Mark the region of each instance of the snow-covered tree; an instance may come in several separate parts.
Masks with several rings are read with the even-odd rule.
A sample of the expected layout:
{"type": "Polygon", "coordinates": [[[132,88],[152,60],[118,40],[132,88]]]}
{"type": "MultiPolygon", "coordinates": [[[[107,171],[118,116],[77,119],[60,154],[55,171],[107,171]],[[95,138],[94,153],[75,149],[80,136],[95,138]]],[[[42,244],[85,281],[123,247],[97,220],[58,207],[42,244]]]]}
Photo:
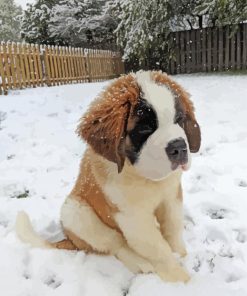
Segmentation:
{"type": "Polygon", "coordinates": [[[219,0],[212,4],[208,12],[210,21],[213,26],[221,26],[229,24],[231,25],[235,25],[247,20],[247,4],[246,0],[219,0]]]}
{"type": "Polygon", "coordinates": [[[113,32],[116,27],[116,22],[107,12],[105,6],[107,2],[106,0],[60,0],[58,4],[53,7],[49,27],[49,31],[52,38],[62,40],[66,43],[76,46],[84,46],[97,45],[104,46],[107,44],[112,44],[115,38],[113,32]]]}
{"type": "Polygon", "coordinates": [[[113,5],[113,11],[115,11],[115,15],[119,17],[119,24],[116,30],[118,44],[124,49],[124,58],[137,66],[140,65],[143,67],[152,68],[163,66],[166,64],[169,44],[168,40],[169,28],[169,20],[171,16],[171,8],[168,1],[151,0],[118,0],[113,5]]]}
{"type": "Polygon", "coordinates": [[[14,0],[0,0],[0,41],[19,41],[20,39],[20,21],[22,13],[22,8],[14,3],[14,0]]]}
{"type": "Polygon", "coordinates": [[[36,0],[35,4],[29,5],[27,10],[25,11],[22,26],[22,37],[28,42],[34,42],[44,44],[53,44],[77,46],[94,46],[98,44],[101,48],[108,44],[112,44],[116,38],[113,32],[117,25],[114,19],[107,12],[105,5],[110,1],[102,0],[36,0]]]}
{"type": "Polygon", "coordinates": [[[48,30],[48,26],[50,21],[52,7],[59,1],[57,0],[36,0],[35,4],[28,4],[28,8],[24,11],[24,15],[22,21],[22,30],[21,34],[25,41],[32,43],[49,44],[53,44],[54,40],[52,39],[48,30]]]}
{"type": "Polygon", "coordinates": [[[247,19],[247,5],[246,0],[169,0],[172,7],[174,17],[171,20],[171,26],[173,30],[188,29],[193,29],[206,27],[211,26],[221,26],[229,24],[233,25],[241,22],[247,19]]]}

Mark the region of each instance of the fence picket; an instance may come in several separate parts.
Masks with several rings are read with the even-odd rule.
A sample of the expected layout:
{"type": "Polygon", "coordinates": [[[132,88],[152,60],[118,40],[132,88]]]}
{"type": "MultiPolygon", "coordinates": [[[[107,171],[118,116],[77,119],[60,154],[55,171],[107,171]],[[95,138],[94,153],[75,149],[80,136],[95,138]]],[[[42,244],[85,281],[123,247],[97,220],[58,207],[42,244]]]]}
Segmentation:
{"type": "Polygon", "coordinates": [[[43,76],[44,76],[43,73],[43,69],[42,65],[43,59],[44,58],[43,55],[40,54],[40,51],[43,50],[43,47],[39,46],[36,43],[36,52],[37,56],[38,70],[39,74],[40,84],[42,86],[44,85],[43,76]]]}
{"type": "Polygon", "coordinates": [[[236,34],[236,69],[239,70],[241,69],[241,50],[240,35],[240,31],[238,30],[236,34]]]}
{"type": "Polygon", "coordinates": [[[65,83],[68,84],[68,78],[69,76],[68,71],[68,67],[66,55],[66,51],[65,47],[62,47],[63,62],[65,74],[65,83]]]}
{"type": "Polygon", "coordinates": [[[55,77],[56,85],[59,85],[60,81],[59,80],[60,74],[59,76],[58,63],[58,55],[57,46],[53,46],[53,51],[54,63],[55,77]]]}
{"type": "Polygon", "coordinates": [[[208,31],[204,30],[202,32],[202,71],[205,72],[207,71],[206,67],[207,61],[207,47],[206,43],[207,37],[207,32],[208,31]]]}
{"type": "Polygon", "coordinates": [[[196,69],[198,72],[202,70],[201,68],[202,64],[201,53],[201,33],[199,29],[197,30],[196,31],[196,69]]]}
{"type": "Polygon", "coordinates": [[[247,69],[247,24],[244,24],[243,27],[243,43],[242,58],[242,70],[247,69]]]}
{"type": "Polygon", "coordinates": [[[33,60],[34,70],[35,82],[37,86],[40,86],[41,84],[39,71],[38,64],[38,59],[37,61],[38,56],[37,53],[38,49],[36,45],[33,45],[33,49],[32,47],[33,53],[33,60]]]}
{"type": "Polygon", "coordinates": [[[191,69],[191,50],[190,43],[191,45],[190,40],[190,31],[188,31],[190,30],[186,31],[186,57],[185,55],[186,61],[185,67],[186,69],[186,73],[190,73],[191,69]]]}
{"type": "Polygon", "coordinates": [[[218,63],[217,59],[218,55],[218,30],[219,29],[215,28],[212,30],[213,36],[212,35],[213,39],[213,71],[219,70],[218,69],[218,63]]]}
{"type": "Polygon", "coordinates": [[[181,73],[185,73],[185,54],[184,39],[184,32],[181,32],[180,37],[180,48],[181,52],[180,56],[181,62],[181,73]]]}
{"type": "Polygon", "coordinates": [[[31,83],[34,88],[36,87],[36,84],[34,72],[34,64],[33,49],[33,44],[27,45],[28,51],[28,58],[30,69],[31,83]]]}
{"type": "Polygon", "coordinates": [[[10,76],[11,74],[10,80],[12,77],[12,86],[15,90],[17,87],[17,83],[15,67],[16,65],[15,66],[15,61],[14,59],[12,46],[10,42],[8,42],[7,46],[8,62],[10,66],[9,69],[10,67],[10,76]]]}
{"type": "Polygon", "coordinates": [[[218,38],[219,38],[218,42],[219,40],[218,47],[218,70],[221,71],[222,71],[223,67],[223,32],[222,28],[219,28],[218,33],[219,33],[218,38]]]}
{"type": "Polygon", "coordinates": [[[5,43],[2,44],[3,54],[3,62],[5,70],[6,76],[6,80],[7,90],[12,88],[12,84],[10,71],[9,62],[7,51],[7,47],[5,43]]]}
{"type": "Polygon", "coordinates": [[[6,94],[7,92],[6,78],[4,66],[4,57],[2,44],[0,44],[0,75],[2,79],[1,78],[0,90],[0,94],[6,94]]]}
{"type": "Polygon", "coordinates": [[[194,29],[191,33],[191,68],[192,72],[195,72],[196,68],[196,42],[195,31],[194,29]]]}
{"type": "Polygon", "coordinates": [[[211,44],[212,37],[212,33],[211,28],[207,28],[207,71],[209,72],[211,71],[212,55],[211,51],[212,47],[212,42],[211,44]]]}
{"type": "Polygon", "coordinates": [[[229,51],[229,27],[226,27],[225,34],[225,43],[224,50],[225,48],[224,57],[225,57],[224,60],[224,69],[227,70],[229,69],[229,56],[230,58],[229,51]]]}
{"type": "Polygon", "coordinates": [[[236,55],[235,48],[235,34],[231,37],[230,41],[231,45],[231,60],[230,58],[231,62],[231,69],[235,69],[235,53],[236,55]]]}

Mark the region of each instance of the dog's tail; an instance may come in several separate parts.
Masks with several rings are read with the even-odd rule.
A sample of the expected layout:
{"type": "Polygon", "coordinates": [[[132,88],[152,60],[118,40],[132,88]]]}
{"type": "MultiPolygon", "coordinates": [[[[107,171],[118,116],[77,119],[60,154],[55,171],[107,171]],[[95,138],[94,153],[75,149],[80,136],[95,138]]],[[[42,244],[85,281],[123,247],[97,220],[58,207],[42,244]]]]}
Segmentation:
{"type": "Polygon", "coordinates": [[[39,248],[54,248],[71,250],[75,250],[77,249],[73,243],[70,240],[66,239],[63,240],[58,242],[52,243],[42,238],[36,233],[31,224],[31,222],[27,214],[23,211],[18,213],[15,226],[16,233],[19,238],[22,242],[31,244],[31,246],[39,248]]]}

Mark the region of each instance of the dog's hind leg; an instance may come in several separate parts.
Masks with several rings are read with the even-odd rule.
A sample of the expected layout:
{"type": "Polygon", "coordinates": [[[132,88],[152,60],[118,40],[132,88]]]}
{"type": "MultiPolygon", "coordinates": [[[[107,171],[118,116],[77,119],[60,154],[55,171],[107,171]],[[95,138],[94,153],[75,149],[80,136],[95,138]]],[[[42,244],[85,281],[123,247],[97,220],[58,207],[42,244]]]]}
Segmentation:
{"type": "Polygon", "coordinates": [[[128,247],[122,234],[104,224],[91,207],[84,201],[78,201],[69,197],[62,206],[61,215],[61,220],[64,230],[65,235],[69,238],[78,249],[82,249],[90,252],[113,255],[117,257],[121,261],[134,273],[141,272],[147,273],[153,271],[153,267],[147,260],[140,256],[128,247]]]}
{"type": "Polygon", "coordinates": [[[32,247],[45,248],[53,248],[71,250],[81,250],[88,252],[113,255],[123,262],[125,266],[135,273],[141,272],[146,273],[154,271],[153,266],[145,259],[137,254],[131,249],[127,245],[123,237],[115,230],[108,227],[103,223],[101,221],[95,213],[86,203],[82,205],[75,201],[72,200],[66,201],[62,208],[61,217],[64,233],[68,237],[61,241],[52,243],[39,236],[32,227],[29,217],[25,212],[19,212],[16,221],[16,225],[15,227],[17,236],[25,243],[29,243],[32,247]]]}

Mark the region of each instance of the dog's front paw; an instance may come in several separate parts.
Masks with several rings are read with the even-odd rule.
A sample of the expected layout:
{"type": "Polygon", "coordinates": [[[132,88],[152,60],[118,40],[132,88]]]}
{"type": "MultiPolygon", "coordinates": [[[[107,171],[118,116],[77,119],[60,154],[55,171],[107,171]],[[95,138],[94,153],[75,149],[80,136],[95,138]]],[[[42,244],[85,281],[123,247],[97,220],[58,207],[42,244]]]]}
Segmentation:
{"type": "Polygon", "coordinates": [[[178,253],[181,257],[185,257],[187,254],[186,248],[184,242],[182,241],[170,241],[169,243],[171,248],[173,252],[178,253]]]}
{"type": "Polygon", "coordinates": [[[169,282],[187,282],[190,280],[190,276],[186,270],[181,266],[179,264],[175,264],[171,266],[163,264],[158,264],[156,268],[156,271],[162,280],[169,282]]]}
{"type": "Polygon", "coordinates": [[[126,246],[124,246],[117,251],[116,256],[116,257],[122,261],[129,270],[136,274],[139,273],[149,273],[154,272],[154,268],[150,262],[144,258],[135,253],[135,252],[128,247],[126,246]]]}
{"type": "Polygon", "coordinates": [[[186,249],[184,245],[177,245],[179,246],[174,246],[176,247],[172,248],[173,252],[178,253],[181,257],[185,257],[187,254],[187,253],[186,249]]]}

